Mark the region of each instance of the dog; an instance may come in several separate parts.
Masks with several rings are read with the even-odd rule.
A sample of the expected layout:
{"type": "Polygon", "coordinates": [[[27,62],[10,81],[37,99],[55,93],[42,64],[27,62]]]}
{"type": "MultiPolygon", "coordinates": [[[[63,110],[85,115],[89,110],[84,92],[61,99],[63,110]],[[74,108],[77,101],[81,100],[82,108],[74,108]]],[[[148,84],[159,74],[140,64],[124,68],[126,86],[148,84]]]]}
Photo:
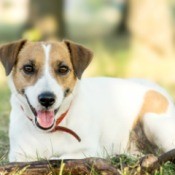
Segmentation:
{"type": "Polygon", "coordinates": [[[51,159],[55,157],[59,159],[77,159],[89,157],[105,157],[109,155],[124,153],[132,154],[149,153],[160,151],[164,152],[174,148],[175,144],[175,108],[172,99],[164,89],[153,83],[140,79],[130,79],[108,78],[103,77],[95,78],[82,78],[82,74],[91,62],[93,55],[92,51],[83,46],[70,41],[65,40],[60,42],[33,42],[24,40],[21,40],[0,46],[0,58],[6,73],[11,91],[11,108],[9,133],[10,143],[9,161],[34,161],[40,158],[45,159],[51,159]]]}

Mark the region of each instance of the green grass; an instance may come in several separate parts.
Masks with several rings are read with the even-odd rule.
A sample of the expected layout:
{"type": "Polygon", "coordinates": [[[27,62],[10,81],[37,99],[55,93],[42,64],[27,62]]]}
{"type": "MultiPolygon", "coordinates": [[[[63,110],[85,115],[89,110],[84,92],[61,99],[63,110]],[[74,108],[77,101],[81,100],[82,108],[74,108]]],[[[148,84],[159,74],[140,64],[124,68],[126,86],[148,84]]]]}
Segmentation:
{"type": "MultiPolygon", "coordinates": [[[[139,157],[129,156],[128,156],[124,154],[115,157],[111,159],[112,163],[115,167],[119,168],[120,170],[121,175],[140,175],[140,174],[139,157]]],[[[159,169],[152,173],[152,175],[174,175],[175,173],[175,164],[168,162],[161,167],[159,169]]],[[[141,175],[148,175],[148,173],[143,171],[141,175]]]]}
{"type": "Polygon", "coordinates": [[[5,86],[1,86],[0,89],[0,157],[1,161],[5,161],[7,160],[7,156],[9,145],[8,133],[9,117],[10,108],[9,99],[9,93],[10,95],[9,89],[5,86]]]}

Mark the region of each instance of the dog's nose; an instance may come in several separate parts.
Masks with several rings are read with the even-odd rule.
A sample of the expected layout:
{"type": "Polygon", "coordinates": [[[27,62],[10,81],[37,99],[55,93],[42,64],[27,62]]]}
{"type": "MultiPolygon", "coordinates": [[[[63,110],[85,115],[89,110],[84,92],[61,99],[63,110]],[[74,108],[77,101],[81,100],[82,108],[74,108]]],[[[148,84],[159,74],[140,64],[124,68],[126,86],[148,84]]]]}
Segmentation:
{"type": "Polygon", "coordinates": [[[41,94],[38,96],[39,103],[43,106],[47,108],[48,107],[52,106],[55,102],[55,95],[53,93],[49,92],[45,92],[41,94]]]}

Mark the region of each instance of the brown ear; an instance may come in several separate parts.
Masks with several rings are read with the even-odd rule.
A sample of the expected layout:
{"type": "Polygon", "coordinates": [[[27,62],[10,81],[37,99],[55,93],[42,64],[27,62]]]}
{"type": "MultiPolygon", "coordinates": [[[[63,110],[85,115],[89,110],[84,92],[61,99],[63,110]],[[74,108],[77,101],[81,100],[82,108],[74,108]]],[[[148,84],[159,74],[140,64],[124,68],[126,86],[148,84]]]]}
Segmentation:
{"type": "Polygon", "coordinates": [[[13,67],[16,62],[17,58],[18,55],[20,50],[21,50],[23,46],[26,42],[26,40],[21,40],[7,44],[3,45],[0,46],[0,61],[1,61],[3,66],[4,66],[6,73],[6,75],[9,75],[13,67]]]}
{"type": "Polygon", "coordinates": [[[82,74],[89,64],[91,62],[93,55],[92,51],[91,51],[83,46],[80,45],[72,42],[70,41],[65,40],[64,42],[67,46],[70,53],[71,61],[73,65],[74,71],[76,75],[79,79],[81,78],[82,74]]]}

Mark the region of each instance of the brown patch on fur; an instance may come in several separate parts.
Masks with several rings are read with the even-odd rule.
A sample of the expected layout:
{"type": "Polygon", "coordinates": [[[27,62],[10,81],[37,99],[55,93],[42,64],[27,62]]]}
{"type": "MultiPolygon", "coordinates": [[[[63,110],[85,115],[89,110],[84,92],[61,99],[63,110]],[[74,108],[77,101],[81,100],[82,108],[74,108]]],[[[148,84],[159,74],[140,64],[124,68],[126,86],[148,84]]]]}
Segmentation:
{"type": "Polygon", "coordinates": [[[12,69],[16,62],[18,55],[18,54],[26,42],[26,40],[20,40],[15,42],[14,42],[3,45],[0,46],[0,59],[5,69],[6,73],[6,75],[9,75],[12,69]]]}
{"type": "Polygon", "coordinates": [[[143,104],[138,116],[135,122],[134,121],[133,129],[136,126],[139,121],[141,121],[143,116],[147,113],[156,113],[158,114],[165,113],[168,107],[168,102],[166,98],[167,97],[165,97],[160,93],[153,90],[148,90],[150,91],[146,92],[143,104]]]}
{"type": "Polygon", "coordinates": [[[76,75],[75,77],[73,66],[71,61],[69,52],[67,48],[63,42],[59,43],[60,42],[52,42],[51,46],[50,57],[50,64],[52,68],[51,73],[52,71],[52,74],[59,84],[63,87],[65,94],[65,96],[69,95],[72,91],[74,87],[77,80],[76,75]],[[58,75],[57,71],[59,66],[62,63],[70,68],[70,72],[68,74],[64,75],[58,75]],[[69,92],[68,90],[69,88],[69,92]]]}
{"type": "Polygon", "coordinates": [[[44,63],[45,61],[45,56],[44,51],[42,47],[41,43],[28,42],[24,47],[19,54],[16,65],[14,68],[13,75],[14,83],[16,87],[17,90],[21,93],[23,93],[23,91],[26,87],[34,85],[39,78],[41,75],[42,77],[44,63]],[[29,64],[32,62],[33,65],[34,64],[36,71],[36,73],[32,75],[28,75],[24,73],[23,69],[22,69],[24,65],[29,64]]]}
{"type": "Polygon", "coordinates": [[[128,150],[132,150],[134,148],[144,153],[154,153],[154,154],[159,151],[157,146],[150,142],[146,136],[143,129],[142,117],[147,113],[155,113],[160,114],[165,113],[168,107],[168,102],[166,98],[160,93],[153,90],[149,90],[145,95],[145,98],[141,109],[138,116],[133,125],[133,126],[132,130],[130,134],[128,150]]]}
{"type": "Polygon", "coordinates": [[[64,42],[66,45],[68,49],[70,54],[70,58],[74,69],[75,75],[80,79],[82,75],[82,74],[87,67],[90,63],[92,59],[93,55],[92,51],[91,51],[83,46],[69,41],[64,41],[64,42]]]}

